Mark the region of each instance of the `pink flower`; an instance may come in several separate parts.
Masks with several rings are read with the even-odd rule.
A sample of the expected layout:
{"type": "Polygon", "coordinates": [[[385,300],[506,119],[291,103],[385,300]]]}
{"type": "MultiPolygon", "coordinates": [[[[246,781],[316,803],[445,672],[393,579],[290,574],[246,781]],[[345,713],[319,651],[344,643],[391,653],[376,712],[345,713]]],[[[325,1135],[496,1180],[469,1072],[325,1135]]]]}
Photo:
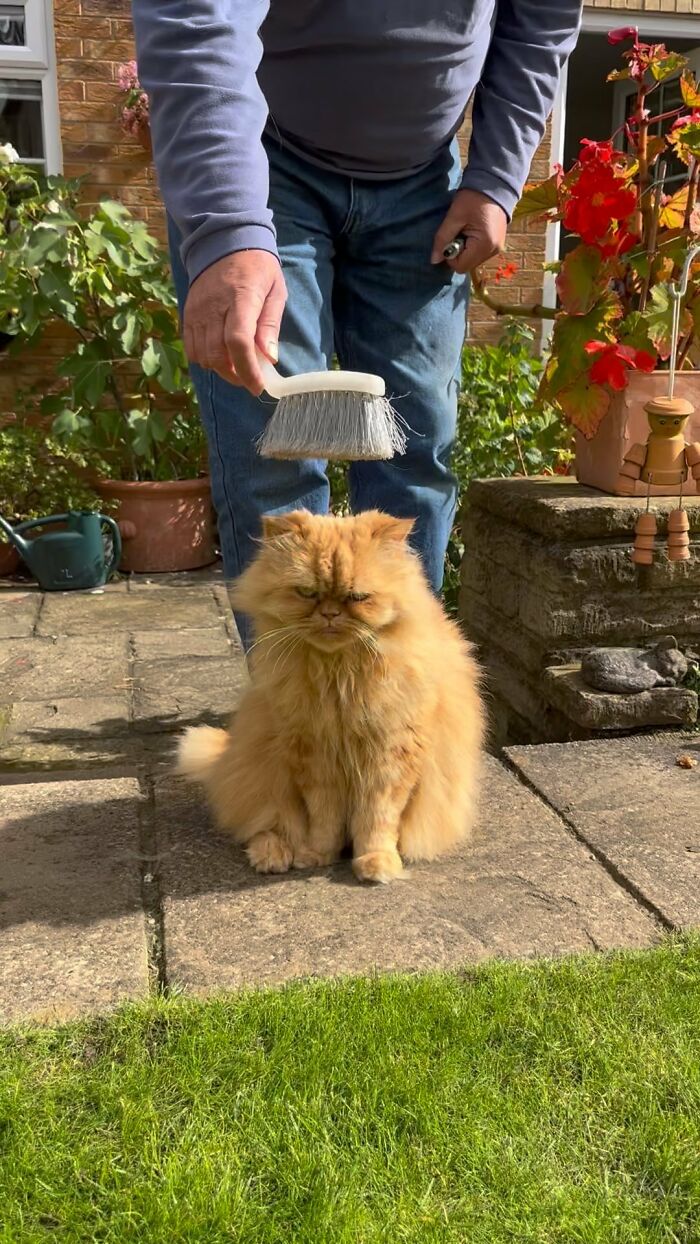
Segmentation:
{"type": "Polygon", "coordinates": [[[631,37],[635,42],[638,38],[638,28],[633,26],[627,26],[614,29],[608,33],[608,43],[612,45],[616,45],[631,37]]]}
{"type": "Polygon", "coordinates": [[[121,91],[126,92],[139,88],[139,84],[137,64],[135,60],[120,65],[118,73],[118,83],[121,91]]]}

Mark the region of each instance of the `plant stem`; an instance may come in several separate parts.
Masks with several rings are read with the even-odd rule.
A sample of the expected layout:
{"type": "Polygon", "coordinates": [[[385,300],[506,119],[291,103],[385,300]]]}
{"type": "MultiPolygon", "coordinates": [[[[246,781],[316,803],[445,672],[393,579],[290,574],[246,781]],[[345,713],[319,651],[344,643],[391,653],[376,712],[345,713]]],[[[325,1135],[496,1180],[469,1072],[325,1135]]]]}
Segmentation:
{"type": "Polygon", "coordinates": [[[641,82],[636,97],[634,118],[637,129],[637,155],[639,167],[637,208],[638,214],[638,230],[648,249],[649,241],[652,229],[652,217],[647,195],[651,180],[648,159],[648,139],[649,121],[645,114],[645,101],[648,89],[641,82]]]}
{"type": "Polygon", "coordinates": [[[700,174],[700,162],[694,157],[691,164],[689,177],[687,202],[684,217],[684,229],[690,230],[692,215],[697,202],[698,190],[698,185],[700,174]]]}
{"type": "Polygon", "coordinates": [[[538,303],[529,305],[513,305],[497,301],[487,290],[484,279],[479,269],[475,269],[471,276],[472,290],[477,297],[498,316],[511,316],[519,318],[546,319],[555,319],[558,310],[538,303]]]}
{"type": "Polygon", "coordinates": [[[694,329],[691,329],[682,348],[678,353],[677,366],[677,370],[681,369],[687,357],[695,336],[694,329]]]}

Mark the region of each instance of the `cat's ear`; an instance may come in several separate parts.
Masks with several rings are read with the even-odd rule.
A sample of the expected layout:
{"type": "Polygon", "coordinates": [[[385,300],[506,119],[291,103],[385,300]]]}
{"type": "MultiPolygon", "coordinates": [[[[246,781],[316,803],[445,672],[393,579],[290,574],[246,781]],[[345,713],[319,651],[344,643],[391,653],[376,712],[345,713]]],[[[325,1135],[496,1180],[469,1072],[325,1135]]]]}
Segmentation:
{"type": "Polygon", "coordinates": [[[670,636],[665,636],[658,640],[656,646],[657,651],[674,650],[678,648],[678,644],[676,638],[669,635],[670,636]]]}
{"type": "Polygon", "coordinates": [[[407,540],[412,531],[416,520],[399,518],[377,511],[373,511],[363,516],[370,528],[372,535],[382,539],[392,540],[398,542],[407,540]]]}
{"type": "Polygon", "coordinates": [[[287,514],[263,516],[262,521],[263,538],[271,540],[284,535],[302,533],[306,514],[301,511],[295,511],[287,514]]]}

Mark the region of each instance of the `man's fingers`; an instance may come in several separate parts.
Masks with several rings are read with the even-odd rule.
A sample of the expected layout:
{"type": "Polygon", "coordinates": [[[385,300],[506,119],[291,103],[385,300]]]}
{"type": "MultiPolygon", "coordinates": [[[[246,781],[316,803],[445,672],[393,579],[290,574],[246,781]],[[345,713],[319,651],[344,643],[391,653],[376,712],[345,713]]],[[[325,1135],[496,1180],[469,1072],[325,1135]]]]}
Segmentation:
{"type": "Polygon", "coordinates": [[[258,349],[274,364],[278,362],[278,345],[281,322],[286,300],[286,289],[280,273],[280,280],[275,282],[268,293],[259,316],[255,338],[258,349]]]}
{"type": "Polygon", "coordinates": [[[450,266],[458,273],[465,274],[472,272],[476,267],[485,262],[499,251],[499,247],[491,238],[474,236],[468,238],[464,249],[459,256],[450,262],[450,266]]]}
{"type": "Polygon", "coordinates": [[[227,354],[238,381],[254,395],[259,396],[265,387],[258,359],[255,338],[260,307],[251,300],[236,299],[226,315],[224,323],[224,340],[227,354]]]}
{"type": "Polygon", "coordinates": [[[444,262],[444,250],[454,240],[463,228],[463,221],[460,213],[450,210],[447,214],[435,235],[431,257],[431,263],[436,264],[444,262]]]}

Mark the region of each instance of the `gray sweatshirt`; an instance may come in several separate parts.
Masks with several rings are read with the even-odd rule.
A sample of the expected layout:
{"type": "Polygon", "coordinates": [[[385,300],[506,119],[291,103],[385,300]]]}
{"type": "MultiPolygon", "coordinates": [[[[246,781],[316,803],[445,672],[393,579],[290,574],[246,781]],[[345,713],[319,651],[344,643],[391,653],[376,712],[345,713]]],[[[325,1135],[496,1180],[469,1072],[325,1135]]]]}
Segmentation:
{"type": "Polygon", "coordinates": [[[582,0],[133,0],[139,74],[151,101],[151,128],[159,181],[165,204],[183,237],[182,255],[191,280],[227,253],[256,248],[276,253],[273,219],[268,203],[268,169],[261,135],[266,131],[316,164],[358,178],[399,178],[425,167],[454,136],[474,91],[473,130],[463,186],[486,194],[510,215],[520,194],[551,109],[562,65],[576,43],[582,0]]]}

